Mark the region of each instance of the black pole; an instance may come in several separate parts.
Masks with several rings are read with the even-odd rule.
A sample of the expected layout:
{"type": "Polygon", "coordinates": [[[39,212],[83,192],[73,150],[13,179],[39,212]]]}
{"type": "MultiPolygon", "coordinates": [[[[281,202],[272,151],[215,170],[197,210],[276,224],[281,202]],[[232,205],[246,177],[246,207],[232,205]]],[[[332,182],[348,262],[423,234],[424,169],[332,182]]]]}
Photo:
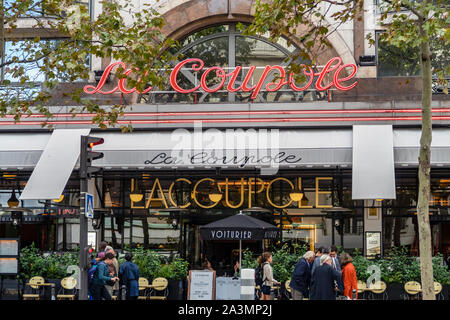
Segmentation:
{"type": "Polygon", "coordinates": [[[183,219],[183,211],[181,211],[180,214],[180,219],[179,223],[180,229],[179,234],[180,232],[179,243],[179,251],[180,257],[183,257],[183,246],[184,248],[183,241],[184,232],[183,219]]]}
{"type": "Polygon", "coordinates": [[[335,224],[334,213],[332,216],[331,226],[333,227],[331,227],[332,233],[332,245],[335,245],[335,224]]]}
{"type": "MultiPolygon", "coordinates": [[[[84,214],[80,214],[79,254],[80,254],[79,264],[80,272],[80,283],[79,300],[88,300],[88,288],[87,257],[85,254],[85,249],[87,246],[88,220],[84,214]]],[[[84,194],[88,191],[87,168],[87,152],[86,148],[87,142],[87,136],[81,136],[80,164],[80,212],[84,212],[84,201],[81,200],[84,199],[84,194]]]]}

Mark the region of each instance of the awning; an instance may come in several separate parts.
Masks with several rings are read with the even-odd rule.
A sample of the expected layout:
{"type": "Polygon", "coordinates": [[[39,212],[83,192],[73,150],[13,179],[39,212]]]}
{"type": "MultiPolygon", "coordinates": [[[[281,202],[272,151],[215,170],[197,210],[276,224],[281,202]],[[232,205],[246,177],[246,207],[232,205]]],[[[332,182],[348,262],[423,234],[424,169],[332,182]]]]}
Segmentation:
{"type": "MultiPolygon", "coordinates": [[[[203,143],[196,141],[192,131],[182,130],[172,131],[119,133],[115,132],[96,132],[95,136],[104,137],[105,143],[94,148],[104,153],[104,158],[94,161],[94,165],[102,167],[107,170],[166,169],[208,169],[218,167],[224,168],[249,169],[267,164],[267,159],[273,158],[279,167],[287,169],[298,168],[304,169],[313,168],[332,168],[337,167],[352,168],[353,134],[351,129],[294,129],[274,131],[268,130],[266,138],[260,140],[261,144],[255,143],[255,130],[250,129],[238,130],[231,134],[234,145],[225,143],[220,139],[212,139],[213,135],[225,138],[226,130],[209,129],[202,137],[203,143]],[[278,141],[278,150],[273,142],[268,150],[263,142],[278,141]],[[203,149],[197,147],[203,145],[203,149]]],[[[45,133],[0,133],[0,171],[16,170],[34,170],[52,134],[45,133]]],[[[409,129],[397,128],[393,130],[394,164],[398,167],[417,167],[420,141],[420,129],[409,129]]],[[[450,128],[434,128],[431,150],[431,167],[450,167],[450,128]]],[[[379,125],[370,125],[371,128],[379,125]]]]}
{"type": "Polygon", "coordinates": [[[280,229],[275,226],[263,221],[244,214],[238,214],[222,219],[200,227],[200,231],[202,240],[252,240],[275,239],[279,236],[280,229]]]}
{"type": "Polygon", "coordinates": [[[352,199],[396,199],[394,165],[393,130],[391,125],[355,125],[353,128],[353,144],[352,177],[352,199]]]}
{"type": "Polygon", "coordinates": [[[113,133],[99,134],[106,142],[95,149],[104,153],[104,157],[94,163],[108,169],[146,168],[159,169],[186,168],[194,169],[199,168],[248,168],[273,166],[279,168],[313,167],[351,165],[351,130],[277,130],[224,130],[210,129],[200,133],[183,129],[172,132],[136,132],[131,134],[113,133]]]}
{"type": "Polygon", "coordinates": [[[20,200],[53,199],[59,198],[63,191],[78,159],[80,152],[81,135],[88,135],[91,129],[55,129],[52,134],[20,197],[20,200]]]}

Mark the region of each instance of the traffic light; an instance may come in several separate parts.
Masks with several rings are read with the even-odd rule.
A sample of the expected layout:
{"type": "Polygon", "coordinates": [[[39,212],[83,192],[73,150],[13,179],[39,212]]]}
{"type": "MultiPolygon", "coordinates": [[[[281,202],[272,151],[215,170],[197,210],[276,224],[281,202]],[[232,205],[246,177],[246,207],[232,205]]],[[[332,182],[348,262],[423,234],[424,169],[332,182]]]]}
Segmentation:
{"type": "Polygon", "coordinates": [[[84,248],[84,254],[86,258],[86,263],[85,270],[88,270],[93,266],[95,257],[94,256],[94,249],[90,246],[84,248]]]}
{"type": "Polygon", "coordinates": [[[103,158],[104,154],[101,152],[96,152],[92,150],[94,146],[99,145],[105,143],[103,138],[87,136],[81,136],[81,142],[80,165],[80,177],[83,179],[91,179],[92,173],[96,172],[100,170],[100,168],[92,166],[92,161],[94,160],[103,158]]]}

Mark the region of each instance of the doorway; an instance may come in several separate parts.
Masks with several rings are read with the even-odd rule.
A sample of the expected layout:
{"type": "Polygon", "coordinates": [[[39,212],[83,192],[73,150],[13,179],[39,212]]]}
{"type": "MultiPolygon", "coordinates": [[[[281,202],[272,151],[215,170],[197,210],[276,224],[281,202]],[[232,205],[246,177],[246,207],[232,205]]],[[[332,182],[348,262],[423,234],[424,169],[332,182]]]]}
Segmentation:
{"type": "MultiPolygon", "coordinates": [[[[203,256],[207,258],[211,263],[212,268],[215,270],[218,276],[232,276],[234,273],[234,265],[239,259],[239,241],[208,241],[203,241],[203,256]]],[[[263,245],[262,241],[242,241],[242,253],[248,248],[253,254],[261,254],[263,245]]]]}

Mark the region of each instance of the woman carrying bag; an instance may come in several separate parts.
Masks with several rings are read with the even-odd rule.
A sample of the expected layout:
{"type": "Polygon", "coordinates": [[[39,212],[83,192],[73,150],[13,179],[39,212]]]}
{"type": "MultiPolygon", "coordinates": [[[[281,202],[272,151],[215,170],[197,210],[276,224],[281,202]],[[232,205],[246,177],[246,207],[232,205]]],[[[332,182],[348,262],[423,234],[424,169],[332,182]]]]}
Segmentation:
{"type": "Polygon", "coordinates": [[[261,300],[271,300],[270,293],[271,289],[274,284],[276,285],[280,285],[281,283],[274,279],[273,276],[273,270],[271,265],[272,261],[272,254],[269,252],[264,252],[261,258],[262,267],[263,271],[263,279],[261,291],[262,292],[261,297],[262,295],[261,300]]]}

